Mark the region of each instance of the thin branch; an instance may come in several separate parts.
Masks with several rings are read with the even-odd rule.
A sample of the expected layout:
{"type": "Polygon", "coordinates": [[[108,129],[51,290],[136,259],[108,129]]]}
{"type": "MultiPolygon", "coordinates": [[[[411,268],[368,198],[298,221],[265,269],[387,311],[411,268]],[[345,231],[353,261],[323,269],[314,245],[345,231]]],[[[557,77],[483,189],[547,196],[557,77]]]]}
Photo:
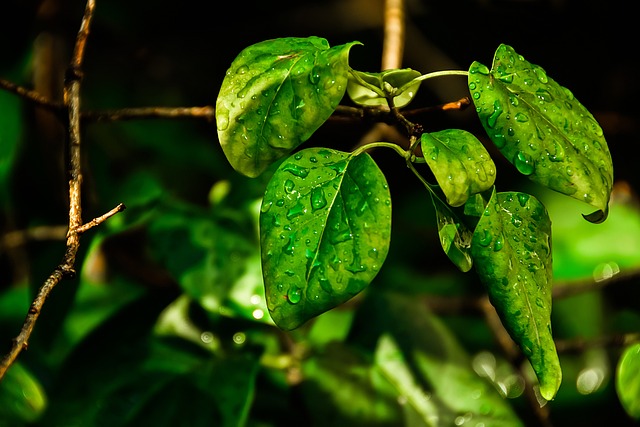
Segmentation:
{"type": "MultiPolygon", "coordinates": [[[[80,107],[80,85],[82,78],[82,72],[81,68],[87,40],[95,6],[95,0],[88,0],[77,39],[71,63],[66,75],[64,95],[64,101],[68,114],[69,183],[69,222],[66,245],[66,250],[62,261],[53,271],[40,288],[29,309],[21,330],[19,334],[13,341],[12,347],[0,362],[0,379],[2,379],[10,366],[14,363],[21,351],[27,348],[30,337],[46,300],[61,279],[75,277],[74,267],[79,246],[79,238],[81,233],[99,224],[107,218],[124,209],[124,205],[119,205],[111,211],[84,225],[82,223],[81,198],[82,174],[81,168],[80,107]]],[[[29,99],[43,100],[33,96],[29,99]]]]}
{"type": "Polygon", "coordinates": [[[213,106],[205,106],[201,107],[156,107],[130,108],[98,112],[83,112],[81,115],[83,121],[99,122],[129,120],[141,119],[162,118],[176,119],[183,118],[205,119],[211,122],[215,121],[215,110],[213,106]]]}
{"type": "Polygon", "coordinates": [[[60,113],[65,107],[61,103],[54,102],[37,92],[15,84],[9,81],[0,78],[0,88],[4,89],[30,101],[42,107],[55,113],[60,113]]]}
{"type": "Polygon", "coordinates": [[[92,228],[100,224],[112,216],[118,213],[123,211],[126,207],[123,203],[121,203],[108,212],[80,226],[73,231],[78,234],[82,234],[92,228]]]}
{"type": "Polygon", "coordinates": [[[39,226],[30,228],[23,230],[16,230],[5,233],[0,240],[0,249],[9,249],[24,246],[28,241],[59,240],[65,239],[67,233],[68,227],[67,225],[60,225],[56,226],[39,226]]]}

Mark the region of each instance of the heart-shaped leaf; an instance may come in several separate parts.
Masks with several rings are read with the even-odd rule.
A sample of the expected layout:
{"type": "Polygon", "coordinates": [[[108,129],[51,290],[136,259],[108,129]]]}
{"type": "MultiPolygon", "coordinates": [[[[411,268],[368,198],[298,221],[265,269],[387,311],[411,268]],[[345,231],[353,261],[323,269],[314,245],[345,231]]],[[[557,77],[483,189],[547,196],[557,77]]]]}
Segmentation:
{"type": "Polygon", "coordinates": [[[561,383],[562,373],[551,330],[551,278],[552,274],[551,239],[551,223],[545,207],[535,198],[527,194],[514,192],[498,193],[494,192],[474,232],[471,251],[479,277],[486,287],[490,298],[508,332],[529,360],[539,380],[541,395],[548,400],[553,399],[561,383]]]}
{"type": "Polygon", "coordinates": [[[524,175],[528,175],[530,179],[554,190],[582,201],[597,208],[599,212],[584,217],[591,222],[601,222],[606,218],[613,181],[613,168],[610,153],[601,128],[592,115],[574,96],[570,91],[550,78],[542,68],[527,61],[510,46],[502,44],[496,51],[491,69],[475,61],[470,67],[468,81],[470,92],[481,122],[488,135],[504,156],[524,175]]]}
{"type": "Polygon", "coordinates": [[[309,138],[331,115],[344,95],[348,77],[348,56],[350,48],[359,42],[354,42],[331,48],[326,40],[318,37],[303,38],[284,38],[264,41],[248,47],[241,52],[232,63],[225,76],[216,103],[216,120],[219,140],[227,159],[236,170],[250,177],[258,176],[271,164],[287,155],[294,149],[309,138]]]}
{"type": "Polygon", "coordinates": [[[464,204],[470,195],[484,191],[492,187],[495,181],[496,169],[494,164],[486,149],[476,137],[467,131],[455,129],[449,129],[431,133],[423,133],[421,137],[421,145],[425,159],[451,206],[460,206],[464,204]]]}
{"type": "Polygon", "coordinates": [[[301,151],[285,160],[276,171],[268,184],[261,209],[260,225],[263,274],[268,309],[274,322],[282,329],[289,330],[296,328],[308,320],[348,300],[363,290],[375,277],[388,253],[391,221],[391,207],[389,190],[384,176],[371,157],[365,153],[354,156],[335,150],[313,148],[301,151]]]}

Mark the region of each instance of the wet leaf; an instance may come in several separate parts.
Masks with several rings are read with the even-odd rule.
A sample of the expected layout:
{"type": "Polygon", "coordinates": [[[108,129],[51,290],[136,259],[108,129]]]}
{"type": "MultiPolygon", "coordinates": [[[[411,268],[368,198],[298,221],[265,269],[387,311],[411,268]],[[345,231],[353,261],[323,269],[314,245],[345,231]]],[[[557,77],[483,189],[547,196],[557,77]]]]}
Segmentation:
{"type": "Polygon", "coordinates": [[[562,375],[558,357],[552,335],[550,318],[552,305],[551,292],[552,261],[551,252],[551,224],[546,209],[538,200],[528,194],[515,192],[494,193],[474,231],[471,251],[480,279],[486,286],[490,299],[508,332],[529,360],[539,380],[541,395],[548,400],[553,399],[560,385],[562,375]]]}
{"type": "Polygon", "coordinates": [[[385,259],[389,248],[391,207],[389,191],[384,176],[370,156],[366,153],[355,156],[335,150],[311,148],[301,151],[285,160],[274,174],[268,185],[261,208],[260,225],[263,274],[268,308],[275,323],[281,328],[287,330],[296,328],[308,320],[348,300],[360,292],[373,280],[385,259]]]}
{"type": "Polygon", "coordinates": [[[420,72],[410,69],[394,69],[392,70],[386,70],[380,73],[370,73],[354,71],[354,75],[349,75],[347,90],[348,95],[354,103],[364,106],[387,106],[388,104],[386,97],[389,96],[393,98],[394,107],[401,108],[407,106],[415,97],[420,86],[420,81],[412,82],[415,78],[422,76],[420,72]]]}
{"type": "Polygon", "coordinates": [[[613,181],[613,168],[610,153],[601,128],[592,115],[574,96],[568,89],[560,85],[547,75],[544,69],[527,61],[510,46],[502,44],[496,51],[491,69],[475,61],[470,67],[468,80],[469,88],[481,122],[488,135],[500,151],[520,172],[536,182],[595,207],[600,211],[584,217],[591,222],[601,222],[605,219],[613,181]]]}
{"type": "Polygon", "coordinates": [[[241,52],[232,63],[225,76],[216,103],[216,120],[219,140],[227,159],[237,171],[250,177],[258,176],[271,164],[287,155],[295,148],[308,139],[331,115],[344,95],[347,85],[349,49],[358,42],[349,43],[331,48],[326,40],[318,37],[303,38],[283,38],[264,41],[248,47],[241,52]]]}
{"type": "Polygon", "coordinates": [[[617,366],[616,379],[616,390],[621,403],[625,410],[632,418],[640,420],[640,377],[638,374],[640,371],[640,342],[626,348],[617,366]]]}
{"type": "Polygon", "coordinates": [[[421,145],[424,157],[451,206],[460,206],[464,204],[470,195],[484,191],[492,187],[495,181],[496,171],[494,163],[482,143],[473,135],[467,131],[454,129],[448,129],[437,132],[429,133],[423,133],[421,137],[421,145]]]}
{"type": "Polygon", "coordinates": [[[449,258],[462,272],[467,272],[472,268],[471,243],[473,232],[469,230],[456,214],[443,202],[439,198],[432,194],[432,198],[436,213],[438,231],[442,248],[449,258]]]}

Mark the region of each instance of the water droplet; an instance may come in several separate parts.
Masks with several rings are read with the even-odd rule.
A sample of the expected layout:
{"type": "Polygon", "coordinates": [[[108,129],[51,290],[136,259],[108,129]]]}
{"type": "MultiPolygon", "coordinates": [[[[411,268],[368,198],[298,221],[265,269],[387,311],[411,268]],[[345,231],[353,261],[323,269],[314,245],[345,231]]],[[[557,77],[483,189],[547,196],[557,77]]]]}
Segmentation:
{"type": "Polygon", "coordinates": [[[296,233],[292,233],[288,238],[287,242],[283,248],[283,252],[288,255],[292,255],[294,254],[295,246],[295,241],[296,233]]]}
{"type": "Polygon", "coordinates": [[[439,153],[439,149],[437,146],[433,146],[432,149],[430,157],[431,157],[431,160],[436,161],[438,158],[439,153]]]}
{"type": "Polygon", "coordinates": [[[536,95],[541,101],[549,103],[554,101],[554,98],[549,91],[543,88],[540,88],[536,90],[536,95]]]}
{"type": "Polygon", "coordinates": [[[290,303],[295,304],[299,303],[301,299],[302,293],[302,289],[295,285],[291,285],[287,293],[287,298],[290,303]]]}
{"type": "Polygon", "coordinates": [[[264,199],[263,202],[261,206],[260,211],[263,213],[267,213],[270,209],[273,203],[272,202],[264,203],[264,199]]]}
{"type": "Polygon", "coordinates": [[[320,80],[321,76],[321,68],[318,66],[314,66],[311,71],[309,75],[309,81],[314,85],[318,84],[320,80]]]}
{"type": "Polygon", "coordinates": [[[496,237],[494,244],[494,251],[497,252],[501,250],[504,246],[504,241],[503,236],[504,235],[500,234],[496,237]]]}
{"type": "Polygon", "coordinates": [[[530,195],[529,195],[525,193],[518,193],[517,197],[520,205],[521,207],[525,207],[528,201],[529,201],[530,195]]]}
{"type": "Polygon", "coordinates": [[[295,176],[302,178],[306,178],[307,177],[309,172],[307,168],[303,167],[290,163],[289,163],[284,166],[282,170],[286,172],[288,172],[295,176]]]}
{"type": "Polygon", "coordinates": [[[324,208],[327,204],[327,201],[325,197],[324,190],[320,187],[316,187],[311,191],[310,198],[313,211],[324,208]]]}
{"type": "Polygon", "coordinates": [[[225,108],[223,107],[219,107],[216,112],[216,120],[217,128],[219,131],[223,131],[227,129],[229,125],[229,111],[225,108]]]}
{"type": "Polygon", "coordinates": [[[289,219],[290,220],[303,214],[307,211],[306,210],[303,204],[299,202],[296,205],[289,209],[286,215],[287,219],[289,219]]]}
{"type": "Polygon", "coordinates": [[[287,179],[284,184],[284,188],[285,192],[290,193],[294,192],[295,183],[292,180],[288,179],[287,179]]]}
{"type": "Polygon", "coordinates": [[[491,242],[493,237],[491,233],[488,229],[484,229],[486,230],[483,230],[483,236],[480,238],[479,243],[481,246],[488,247],[491,242]]]}
{"type": "Polygon", "coordinates": [[[516,167],[522,174],[526,175],[530,175],[534,172],[535,168],[534,162],[532,158],[524,152],[519,151],[514,158],[513,162],[516,167]]]}
{"type": "Polygon", "coordinates": [[[490,128],[494,128],[498,119],[498,117],[502,114],[503,110],[502,106],[498,100],[496,100],[493,105],[494,109],[493,113],[487,118],[487,124],[490,128]]]}
{"type": "Polygon", "coordinates": [[[336,174],[340,174],[343,173],[347,166],[347,162],[346,160],[342,160],[334,163],[328,164],[327,167],[328,167],[336,172],[336,174]]]}
{"type": "Polygon", "coordinates": [[[344,242],[352,239],[354,237],[353,236],[349,229],[345,229],[345,230],[340,231],[334,235],[332,239],[331,239],[333,244],[336,244],[344,242]]]}
{"type": "Polygon", "coordinates": [[[540,67],[536,66],[533,66],[533,71],[539,81],[546,84],[548,82],[548,78],[546,73],[545,70],[540,67]]]}

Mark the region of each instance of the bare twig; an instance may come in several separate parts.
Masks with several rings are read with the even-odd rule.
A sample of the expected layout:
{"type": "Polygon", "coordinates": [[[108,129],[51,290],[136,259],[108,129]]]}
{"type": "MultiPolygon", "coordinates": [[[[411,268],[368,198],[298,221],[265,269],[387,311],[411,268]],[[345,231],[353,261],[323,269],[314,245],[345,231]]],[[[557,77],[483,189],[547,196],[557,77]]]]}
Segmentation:
{"type": "MultiPolygon", "coordinates": [[[[28,311],[20,333],[13,341],[12,347],[0,362],[0,380],[17,358],[21,351],[27,348],[30,337],[46,300],[54,288],[62,279],[75,276],[74,267],[79,246],[79,237],[85,231],[99,224],[109,217],[124,209],[124,205],[120,204],[116,208],[84,225],[82,223],[81,198],[82,174],[81,168],[80,109],[80,83],[82,79],[82,63],[87,40],[95,6],[95,0],[88,0],[86,6],[81,26],[78,35],[71,63],[65,81],[64,102],[68,115],[69,182],[69,223],[66,244],[66,250],[61,263],[56,267],[40,288],[28,311]]],[[[58,108],[55,104],[49,102],[36,94],[13,87],[14,92],[31,100],[41,105],[58,108]]]]}

